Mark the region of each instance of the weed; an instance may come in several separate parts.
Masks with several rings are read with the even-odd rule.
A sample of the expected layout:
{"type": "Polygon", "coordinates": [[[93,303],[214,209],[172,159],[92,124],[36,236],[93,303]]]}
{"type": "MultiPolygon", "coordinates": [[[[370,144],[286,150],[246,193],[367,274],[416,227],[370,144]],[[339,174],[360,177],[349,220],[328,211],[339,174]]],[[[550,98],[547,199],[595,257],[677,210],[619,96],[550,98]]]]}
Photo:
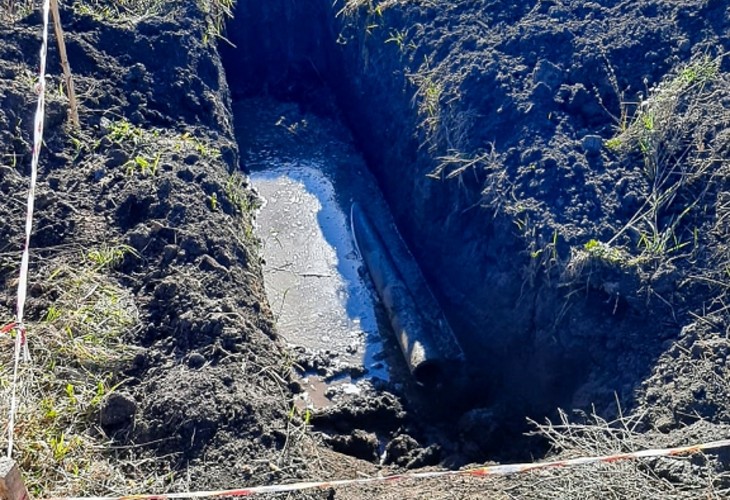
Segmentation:
{"type": "Polygon", "coordinates": [[[144,134],[144,130],[135,126],[125,119],[119,120],[107,123],[107,138],[113,143],[118,145],[125,144],[131,144],[134,146],[138,146],[144,134]]]}
{"type": "Polygon", "coordinates": [[[299,133],[307,130],[309,126],[307,119],[302,119],[293,123],[287,124],[287,120],[285,116],[281,116],[276,122],[276,126],[280,126],[286,129],[290,133],[295,136],[299,135],[299,133]]]}
{"type": "Polygon", "coordinates": [[[258,200],[252,193],[245,188],[244,179],[240,174],[233,173],[229,176],[225,187],[226,197],[230,203],[234,206],[241,216],[243,227],[245,237],[249,240],[254,239],[253,228],[253,212],[259,208],[258,200]]]}
{"type": "Polygon", "coordinates": [[[382,16],[386,10],[395,6],[409,4],[426,5],[431,6],[435,5],[435,0],[344,0],[344,6],[337,12],[337,16],[352,16],[362,9],[369,16],[382,16]]]}
{"type": "Polygon", "coordinates": [[[99,270],[104,269],[115,269],[119,267],[127,254],[138,255],[135,249],[127,245],[121,245],[111,246],[104,245],[90,250],[86,253],[86,258],[93,264],[95,269],[99,270]]]}
{"type": "Polygon", "coordinates": [[[138,156],[124,164],[127,174],[131,176],[138,172],[143,176],[154,176],[157,172],[157,171],[161,157],[161,153],[158,152],[153,158],[148,158],[139,154],[138,156]]]}
{"type": "Polygon", "coordinates": [[[385,43],[394,43],[398,47],[399,51],[403,52],[405,44],[405,32],[396,30],[392,30],[388,39],[385,40],[385,43]]]}
{"type": "MultiPolygon", "coordinates": [[[[126,487],[121,471],[114,467],[108,451],[104,452],[107,437],[98,428],[98,416],[103,399],[121,382],[115,375],[122,363],[127,363],[133,353],[120,339],[139,322],[132,297],[104,272],[118,264],[121,255],[131,251],[124,246],[110,246],[85,252],[73,262],[55,269],[42,270],[38,279],[45,283],[48,296],[52,301],[41,321],[27,323],[31,339],[29,344],[32,362],[22,366],[14,455],[25,476],[25,482],[34,496],[102,493],[112,484],[126,487]]],[[[7,389],[11,376],[11,337],[0,338],[6,348],[1,350],[0,384],[7,389]]],[[[10,392],[6,389],[0,393],[0,400],[6,409],[10,392]]]]}
{"type": "Polygon", "coordinates": [[[643,204],[628,222],[607,244],[611,245],[628,232],[634,236],[637,248],[643,256],[661,256],[671,253],[676,253],[692,244],[695,235],[684,234],[683,225],[685,220],[706,194],[716,174],[715,169],[721,162],[721,154],[728,146],[728,138],[722,132],[730,120],[725,109],[717,103],[723,85],[719,69],[721,58],[710,59],[706,54],[694,58],[654,88],[648,90],[647,97],[640,103],[623,103],[617,135],[606,142],[606,146],[618,155],[620,160],[630,164],[638,156],[643,164],[643,173],[648,184],[643,204]]]}
{"type": "Polygon", "coordinates": [[[201,6],[206,14],[206,29],[203,35],[203,43],[207,45],[213,41],[222,40],[234,46],[224,35],[225,29],[225,24],[227,20],[233,17],[233,11],[235,4],[235,0],[200,0],[201,6]]]}
{"type": "Polygon", "coordinates": [[[410,82],[417,88],[413,98],[413,102],[417,107],[419,116],[421,119],[420,127],[424,132],[426,136],[426,140],[434,149],[438,141],[434,140],[441,125],[441,99],[443,91],[443,84],[436,79],[436,72],[430,68],[430,62],[426,59],[418,72],[408,75],[410,82]]]}
{"type": "Polygon", "coordinates": [[[203,140],[194,136],[187,131],[180,136],[180,143],[175,145],[175,150],[179,151],[186,147],[190,147],[202,157],[205,158],[216,158],[220,157],[220,150],[211,147],[203,140]]]}
{"type": "Polygon", "coordinates": [[[589,257],[600,260],[612,263],[624,263],[628,260],[624,253],[620,250],[607,244],[594,239],[592,239],[584,244],[583,248],[589,257]]]}
{"type": "Polygon", "coordinates": [[[226,197],[239,212],[243,214],[249,214],[259,208],[257,201],[246,188],[244,178],[239,174],[234,173],[228,177],[225,188],[226,197]]]}

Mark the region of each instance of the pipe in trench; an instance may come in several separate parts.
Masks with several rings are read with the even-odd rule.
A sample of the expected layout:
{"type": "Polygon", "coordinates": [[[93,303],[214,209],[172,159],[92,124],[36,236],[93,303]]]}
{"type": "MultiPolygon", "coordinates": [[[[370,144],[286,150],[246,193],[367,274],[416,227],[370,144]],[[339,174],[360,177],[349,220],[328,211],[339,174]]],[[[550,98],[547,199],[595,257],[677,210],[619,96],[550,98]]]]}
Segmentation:
{"type": "Polygon", "coordinates": [[[448,380],[458,374],[463,366],[463,354],[458,347],[458,353],[446,353],[440,348],[437,339],[427,326],[427,323],[419,312],[418,306],[380,235],[360,207],[355,202],[351,209],[351,223],[355,243],[387,312],[389,320],[410,371],[417,383],[427,387],[436,387],[444,385],[448,380]]]}

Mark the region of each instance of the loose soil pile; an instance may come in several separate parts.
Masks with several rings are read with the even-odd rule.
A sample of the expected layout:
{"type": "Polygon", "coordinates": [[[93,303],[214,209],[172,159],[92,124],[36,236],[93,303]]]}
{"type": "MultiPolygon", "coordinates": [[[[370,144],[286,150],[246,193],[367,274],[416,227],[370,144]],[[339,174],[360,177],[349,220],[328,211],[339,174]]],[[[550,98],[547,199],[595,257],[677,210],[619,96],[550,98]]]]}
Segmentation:
{"type": "MultiPolygon", "coordinates": [[[[471,460],[524,457],[547,450],[569,456],[687,443],[727,437],[728,423],[727,209],[730,145],[729,6],[720,0],[472,2],[397,1],[239,2],[226,34],[237,50],[222,42],[221,2],[75,1],[61,9],[80,104],[81,130],[70,130],[59,75],[51,76],[32,254],[28,324],[32,363],[24,364],[15,456],[38,496],[222,487],[378,473],[382,446],[392,467],[459,466],[471,460]],[[294,363],[277,336],[263,289],[257,243],[250,233],[254,198],[241,172],[232,127],[229,85],[235,96],[267,93],[348,125],[390,203],[392,211],[470,356],[471,380],[464,408],[434,424],[391,386],[309,419],[292,408],[294,363]],[[555,419],[531,441],[521,440],[527,417],[555,419]]],[[[674,498],[721,497],[727,493],[727,452],[703,456],[548,472],[501,481],[458,479],[317,492],[300,498],[501,498],[674,498]]],[[[0,52],[0,184],[0,272],[3,324],[11,322],[24,220],[41,18],[25,2],[3,3],[0,52]]],[[[8,387],[12,338],[4,338],[2,384],[8,387]]],[[[51,46],[49,68],[59,68],[57,51],[51,46]]]]}

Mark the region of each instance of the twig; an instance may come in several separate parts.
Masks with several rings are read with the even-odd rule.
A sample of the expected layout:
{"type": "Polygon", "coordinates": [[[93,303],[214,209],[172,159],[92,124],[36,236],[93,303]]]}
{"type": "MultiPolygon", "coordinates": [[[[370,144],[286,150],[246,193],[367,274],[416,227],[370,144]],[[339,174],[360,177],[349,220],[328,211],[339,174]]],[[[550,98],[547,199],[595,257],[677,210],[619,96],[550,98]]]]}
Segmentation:
{"type": "Polygon", "coordinates": [[[61,65],[63,69],[65,82],[69,101],[69,114],[72,125],[76,131],[80,128],[77,103],[72,75],[67,55],[58,5],[58,0],[50,0],[51,11],[53,16],[54,25],[61,61],[61,65]]]}

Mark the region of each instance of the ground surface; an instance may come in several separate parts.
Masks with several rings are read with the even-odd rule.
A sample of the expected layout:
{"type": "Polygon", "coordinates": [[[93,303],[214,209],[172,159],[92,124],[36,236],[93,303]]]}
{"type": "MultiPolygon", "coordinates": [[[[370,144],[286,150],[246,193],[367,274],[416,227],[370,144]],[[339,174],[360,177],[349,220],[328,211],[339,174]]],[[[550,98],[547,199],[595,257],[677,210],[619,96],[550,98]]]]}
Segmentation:
{"type": "MultiPolygon", "coordinates": [[[[27,315],[32,363],[23,366],[15,454],[33,491],[41,496],[227,487],[304,479],[328,479],[378,474],[380,445],[391,451],[388,467],[457,466],[473,460],[524,458],[547,450],[567,457],[726,438],[730,421],[727,308],[729,123],[728,38],[730,7],[720,0],[474,2],[386,1],[240,3],[227,35],[243,53],[225,49],[228,82],[215,44],[222,32],[213,4],[139,2],[76,1],[62,7],[70,59],[81,104],[81,130],[69,129],[55,46],[50,49],[46,131],[37,198],[27,315]],[[251,233],[254,200],[239,166],[228,87],[240,96],[267,92],[346,123],[380,183],[398,223],[450,317],[472,362],[471,412],[451,415],[445,430],[389,386],[311,418],[294,409],[294,358],[278,337],[264,291],[257,244],[251,233]],[[542,429],[539,440],[521,440],[527,417],[552,416],[559,425],[542,429]],[[569,411],[561,423],[556,407],[569,411]]],[[[507,480],[463,479],[395,483],[301,495],[321,498],[673,498],[722,497],[727,491],[727,452],[705,456],[549,472],[507,480]]],[[[41,17],[24,2],[2,2],[0,61],[0,278],[1,324],[12,322],[30,162],[30,141],[41,17]]],[[[3,402],[8,405],[12,338],[3,337],[3,402]]]]}

